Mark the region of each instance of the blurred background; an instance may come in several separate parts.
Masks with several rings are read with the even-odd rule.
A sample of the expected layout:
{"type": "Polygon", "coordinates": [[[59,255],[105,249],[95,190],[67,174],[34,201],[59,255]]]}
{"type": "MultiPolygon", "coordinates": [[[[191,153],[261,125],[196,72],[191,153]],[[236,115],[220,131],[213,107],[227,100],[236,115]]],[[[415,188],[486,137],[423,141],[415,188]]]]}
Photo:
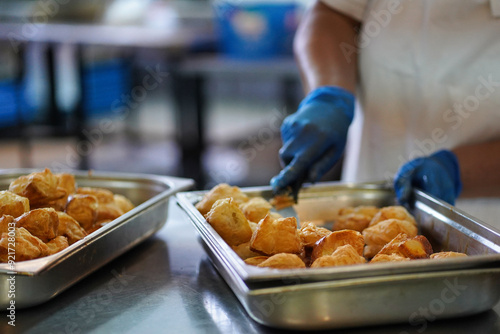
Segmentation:
{"type": "Polygon", "coordinates": [[[299,75],[292,53],[292,40],[300,19],[307,7],[307,1],[279,0],[258,1],[156,0],[0,0],[0,169],[49,167],[54,171],[81,169],[172,175],[194,178],[199,189],[205,189],[222,182],[243,186],[267,185],[271,177],[280,171],[278,152],[281,145],[279,127],[283,118],[294,111],[303,96],[299,75]]]}

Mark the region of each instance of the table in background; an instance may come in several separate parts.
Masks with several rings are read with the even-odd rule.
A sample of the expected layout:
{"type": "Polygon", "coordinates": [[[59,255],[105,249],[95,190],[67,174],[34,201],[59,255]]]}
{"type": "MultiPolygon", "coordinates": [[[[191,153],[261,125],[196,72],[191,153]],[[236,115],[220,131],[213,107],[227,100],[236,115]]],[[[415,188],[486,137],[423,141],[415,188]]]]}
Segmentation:
{"type": "MultiPolygon", "coordinates": [[[[285,332],[260,325],[250,318],[231,290],[210,262],[200,243],[197,233],[185,214],[172,198],[169,208],[169,217],[166,225],[154,236],[137,246],[48,302],[25,310],[16,310],[16,327],[8,326],[6,316],[0,323],[0,333],[168,333],[281,333],[285,332]]],[[[415,333],[443,334],[500,333],[500,303],[494,309],[474,316],[428,322],[424,331],[421,323],[414,325],[407,324],[340,330],[334,333],[410,334],[415,333]]]]}
{"type": "Polygon", "coordinates": [[[237,59],[218,54],[200,54],[187,57],[179,63],[179,67],[173,72],[174,93],[179,109],[178,115],[181,135],[178,139],[183,155],[184,176],[195,179],[200,189],[205,188],[205,178],[202,158],[206,143],[205,135],[207,111],[207,101],[210,97],[205,94],[205,87],[209,78],[213,77],[226,78],[239,78],[243,77],[248,80],[268,80],[278,82],[280,90],[278,100],[288,113],[294,112],[302,98],[302,94],[298,95],[296,87],[301,82],[298,68],[293,57],[279,57],[263,59],[237,59]]]}
{"type": "MultiPolygon", "coordinates": [[[[83,69],[82,50],[87,46],[105,46],[144,51],[160,52],[167,66],[171,83],[171,91],[175,102],[178,127],[176,137],[181,153],[181,160],[178,175],[195,179],[199,188],[203,188],[206,180],[202,159],[206,143],[205,133],[208,97],[205,93],[205,86],[210,76],[277,80],[280,86],[280,102],[288,112],[293,112],[302,96],[296,96],[296,86],[300,81],[299,71],[292,56],[269,59],[242,60],[228,58],[218,54],[202,54],[192,51],[214,43],[215,38],[211,28],[203,25],[193,26],[183,26],[170,30],[155,29],[144,27],[116,26],[76,23],[78,24],[51,23],[39,26],[34,35],[24,36],[25,40],[19,40],[20,45],[31,43],[45,43],[48,47],[46,56],[51,74],[49,78],[49,122],[57,125],[62,113],[58,110],[56,100],[54,50],[59,45],[77,45],[76,62],[79,69],[80,77],[83,77],[83,69]]],[[[82,93],[71,116],[69,129],[59,127],[48,135],[68,132],[81,140],[85,140],[82,131],[86,123],[86,115],[83,109],[83,102],[85,98],[82,93]]],[[[10,36],[22,36],[23,23],[0,23],[0,40],[8,40],[10,36]]],[[[89,165],[86,156],[81,156],[80,169],[88,169],[89,165]]],[[[84,91],[83,80],[80,80],[80,91],[84,91]]]]}
{"type": "MultiPolygon", "coordinates": [[[[214,44],[215,37],[210,18],[193,11],[190,15],[195,18],[164,28],[147,25],[108,24],[99,20],[84,19],[72,21],[66,17],[60,18],[54,17],[52,21],[34,24],[28,20],[20,20],[0,21],[0,41],[4,41],[21,54],[26,45],[32,43],[39,43],[47,45],[46,56],[49,74],[48,80],[49,94],[48,122],[51,127],[44,127],[43,131],[34,132],[30,127],[24,125],[12,132],[17,138],[45,136],[70,135],[82,140],[86,139],[82,131],[87,122],[86,115],[83,109],[85,97],[81,94],[68,120],[61,124],[64,115],[58,108],[56,100],[56,92],[54,50],[61,45],[74,45],[77,49],[75,57],[80,79],[83,78],[83,67],[82,50],[89,46],[98,46],[118,48],[129,51],[153,52],[160,53],[173,77],[177,77],[176,72],[185,57],[195,51],[214,44]]],[[[184,138],[190,130],[180,126],[178,135],[183,162],[180,167],[180,176],[192,177],[197,175],[183,173],[190,168],[185,165],[185,161],[190,160],[191,150],[184,147],[184,138]]],[[[80,155],[80,169],[89,169],[87,155],[80,155]]],[[[181,91],[175,88],[174,95],[179,94],[183,96],[191,95],[191,92],[181,91]]],[[[107,6],[99,6],[94,16],[101,17],[100,11],[106,10],[107,6]]],[[[177,108],[177,114],[182,116],[184,107],[181,103],[177,108]]],[[[79,80],[80,92],[84,91],[83,87],[84,81],[79,80]]],[[[210,8],[207,3],[202,9],[210,8]]],[[[184,101],[181,97],[175,101],[184,101]]],[[[21,5],[20,10],[25,9],[21,5]]],[[[19,77],[23,74],[21,70],[19,77]]]]}

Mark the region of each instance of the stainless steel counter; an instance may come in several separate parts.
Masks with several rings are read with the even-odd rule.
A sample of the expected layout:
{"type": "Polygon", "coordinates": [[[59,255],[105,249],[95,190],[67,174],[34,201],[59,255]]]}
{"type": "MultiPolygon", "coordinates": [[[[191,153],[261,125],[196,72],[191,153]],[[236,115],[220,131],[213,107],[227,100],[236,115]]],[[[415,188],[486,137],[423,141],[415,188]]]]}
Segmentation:
{"type": "MultiPolygon", "coordinates": [[[[209,261],[200,243],[196,231],[173,198],[170,203],[169,217],[166,226],[151,238],[102,268],[47,303],[25,310],[16,310],[16,327],[9,326],[6,313],[2,313],[0,324],[0,333],[226,333],[283,333],[283,331],[271,329],[258,324],[248,317],[244,309],[209,261]]],[[[500,333],[500,303],[492,310],[478,315],[442,321],[433,321],[432,313],[427,310],[427,321],[371,328],[348,329],[335,332],[395,334],[428,333],[500,333]]],[[[415,312],[426,312],[424,306],[415,312]]]]}

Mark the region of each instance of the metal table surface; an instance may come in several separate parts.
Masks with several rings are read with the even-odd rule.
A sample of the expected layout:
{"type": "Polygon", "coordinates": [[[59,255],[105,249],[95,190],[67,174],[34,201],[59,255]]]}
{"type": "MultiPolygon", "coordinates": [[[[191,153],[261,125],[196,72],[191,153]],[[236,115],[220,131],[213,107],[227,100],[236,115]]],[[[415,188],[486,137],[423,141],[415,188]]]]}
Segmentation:
{"type": "MultiPolygon", "coordinates": [[[[170,205],[168,223],[157,234],[46,303],[26,310],[16,310],[16,327],[9,326],[4,312],[0,323],[0,333],[188,333],[283,333],[284,331],[269,328],[258,324],[251,319],[210,262],[198,239],[197,233],[185,214],[172,198],[170,205]]],[[[375,333],[379,334],[442,333],[500,333],[500,303],[494,309],[474,316],[433,322],[432,315],[428,316],[428,322],[410,323],[377,327],[339,330],[334,333],[375,333]]]]}

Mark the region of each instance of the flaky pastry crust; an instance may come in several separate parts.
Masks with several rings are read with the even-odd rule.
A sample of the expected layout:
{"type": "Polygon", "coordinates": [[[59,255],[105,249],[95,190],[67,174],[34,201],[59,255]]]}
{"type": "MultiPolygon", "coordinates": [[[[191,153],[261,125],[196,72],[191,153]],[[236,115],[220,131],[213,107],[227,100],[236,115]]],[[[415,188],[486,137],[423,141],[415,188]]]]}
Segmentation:
{"type": "Polygon", "coordinates": [[[42,208],[38,209],[35,209],[25,213],[16,219],[16,227],[23,227],[27,230],[33,235],[46,242],[54,238],[58,235],[59,221],[58,216],[56,212],[53,208],[42,208]]]}
{"type": "MultiPolygon", "coordinates": [[[[48,255],[49,249],[47,245],[41,240],[35,236],[32,235],[29,231],[22,227],[18,228],[15,228],[15,261],[22,261],[34,259],[48,255]]],[[[0,262],[8,262],[9,258],[9,243],[12,244],[9,240],[9,233],[2,233],[0,241],[0,262]]]]}
{"type": "Polygon", "coordinates": [[[333,232],[323,227],[318,227],[315,223],[311,222],[304,222],[298,232],[304,247],[313,247],[320,239],[329,235],[333,232]]]}
{"type": "Polygon", "coordinates": [[[74,175],[67,173],[54,174],[58,180],[58,188],[65,190],[65,195],[61,198],[47,203],[46,206],[54,208],[57,211],[64,211],[68,200],[69,196],[76,192],[76,184],[74,175]]]}
{"type": "Polygon", "coordinates": [[[85,237],[89,231],[94,231],[135,207],[129,199],[119,194],[115,194],[106,189],[89,187],[77,188],[74,175],[67,173],[54,174],[47,168],[42,172],[37,172],[19,177],[10,183],[8,191],[0,191],[0,235],[4,234],[12,240],[3,241],[8,248],[8,241],[13,245],[14,231],[18,234],[15,237],[18,242],[16,261],[22,261],[50,255],[85,237]]]}
{"type": "Polygon", "coordinates": [[[342,230],[340,231],[335,231],[319,240],[314,246],[311,255],[311,261],[313,262],[317,259],[323,256],[330,255],[335,252],[336,249],[340,247],[348,244],[352,246],[361,257],[363,254],[363,250],[365,243],[364,239],[362,234],[356,231],[352,230],[342,230]]]}
{"type": "Polygon", "coordinates": [[[256,257],[251,257],[244,260],[244,262],[248,265],[256,266],[263,262],[269,258],[269,256],[254,256],[256,257]]]}
{"type": "Polygon", "coordinates": [[[295,203],[294,198],[288,195],[275,195],[270,201],[271,205],[277,209],[275,210],[280,210],[294,205],[295,203]]]}
{"type": "Polygon", "coordinates": [[[260,256],[260,254],[255,252],[250,249],[250,242],[248,241],[237,246],[233,246],[231,247],[241,259],[245,260],[249,258],[260,256]]]}
{"type": "Polygon", "coordinates": [[[433,259],[441,259],[450,258],[463,257],[467,257],[467,254],[459,252],[447,251],[443,251],[445,252],[437,252],[430,255],[430,258],[433,259]]]}
{"type": "Polygon", "coordinates": [[[346,215],[340,216],[334,223],[332,229],[334,231],[342,230],[347,229],[353,230],[361,232],[368,226],[371,220],[371,217],[363,214],[355,213],[351,213],[346,215]]]}
{"type": "Polygon", "coordinates": [[[413,216],[402,206],[388,206],[380,209],[370,222],[369,227],[373,226],[381,222],[389,219],[393,219],[404,220],[410,222],[416,226],[416,222],[413,216]]]}
{"type": "Polygon", "coordinates": [[[369,263],[377,263],[390,262],[394,262],[409,261],[412,259],[405,257],[404,257],[398,254],[381,254],[379,253],[373,257],[370,261],[369,263]]]}
{"type": "Polygon", "coordinates": [[[295,254],[285,253],[280,253],[272,256],[257,265],[257,267],[263,267],[279,269],[285,269],[306,268],[305,264],[300,257],[295,254]]]}
{"type": "Polygon", "coordinates": [[[47,255],[51,255],[56,253],[68,247],[69,245],[67,238],[64,236],[57,236],[57,237],[53,239],[46,243],[47,247],[48,247],[48,251],[47,255]]]}
{"type": "Polygon", "coordinates": [[[231,198],[227,198],[223,199],[220,199],[216,201],[206,216],[207,221],[229,246],[236,246],[249,241],[252,236],[252,230],[246,218],[236,202],[231,198]]]}
{"type": "Polygon", "coordinates": [[[122,195],[118,194],[114,194],[113,199],[114,203],[122,213],[123,214],[131,210],[135,207],[133,203],[126,197],[122,195]]]}
{"type": "Polygon", "coordinates": [[[70,197],[66,206],[65,212],[79,223],[82,228],[87,231],[92,229],[97,220],[97,214],[98,202],[96,197],[92,195],[82,194],[75,194],[70,197]]]}
{"type": "Polygon", "coordinates": [[[384,254],[388,255],[395,254],[408,258],[413,259],[423,259],[428,258],[433,251],[432,247],[429,241],[423,235],[419,235],[412,237],[408,237],[405,233],[400,233],[392,240],[382,248],[378,254],[384,254]]]}
{"type": "Polygon", "coordinates": [[[294,217],[281,218],[274,220],[268,215],[260,222],[256,230],[251,237],[250,245],[250,249],[256,252],[267,255],[274,255],[280,253],[293,253],[297,254],[303,252],[303,247],[297,228],[297,223],[294,217]]]}
{"type": "Polygon", "coordinates": [[[356,231],[361,232],[367,227],[374,216],[378,213],[379,209],[374,206],[367,206],[346,207],[339,209],[338,213],[338,217],[335,221],[332,228],[333,231],[341,230],[346,229],[351,229],[356,231]]]}
{"type": "MultiPolygon", "coordinates": [[[[84,195],[94,196],[97,200],[96,217],[96,221],[110,220],[114,220],[133,208],[133,204],[127,199],[121,195],[115,195],[109,190],[100,188],[86,187],[81,187],[77,189],[77,194],[84,195]],[[125,209],[126,211],[122,210],[125,209]]],[[[89,228],[92,229],[93,227],[89,228]]]]}
{"type": "Polygon", "coordinates": [[[248,201],[241,204],[240,207],[245,216],[249,221],[258,223],[262,219],[268,214],[269,214],[272,207],[268,201],[261,197],[252,197],[248,201]]]}
{"type": "Polygon", "coordinates": [[[358,250],[349,244],[347,244],[338,247],[331,255],[326,255],[318,258],[311,264],[311,268],[327,267],[334,266],[350,265],[357,264],[361,264],[366,262],[365,258],[359,254],[358,250]]]}
{"type": "Polygon", "coordinates": [[[42,172],[37,172],[22,176],[11,182],[8,190],[20,196],[28,198],[31,207],[38,207],[46,205],[52,201],[60,199],[66,195],[66,191],[58,186],[59,184],[59,179],[47,168],[42,172]]]}
{"type": "Polygon", "coordinates": [[[221,183],[214,187],[207,193],[204,196],[195,206],[202,215],[206,215],[211,209],[214,203],[219,199],[232,198],[234,202],[238,205],[240,205],[248,201],[249,199],[247,195],[243,193],[239,187],[233,186],[233,187],[225,183],[221,183]]]}
{"type": "Polygon", "coordinates": [[[364,256],[370,259],[378,253],[383,247],[400,233],[404,233],[411,237],[417,236],[418,228],[412,223],[406,220],[388,219],[367,228],[362,232],[366,244],[364,252],[364,256]]]}
{"type": "Polygon", "coordinates": [[[0,217],[3,215],[9,215],[15,218],[20,216],[26,212],[30,211],[30,204],[28,198],[18,195],[10,191],[0,191],[0,217]]]}
{"type": "Polygon", "coordinates": [[[0,235],[3,233],[8,233],[9,231],[9,227],[11,228],[15,228],[16,226],[15,218],[13,216],[7,215],[2,215],[4,216],[0,216],[0,235]]]}
{"type": "Polygon", "coordinates": [[[66,237],[69,244],[70,245],[83,238],[87,235],[87,233],[76,220],[65,212],[58,211],[57,214],[59,219],[58,236],[62,236],[66,237]]]}

